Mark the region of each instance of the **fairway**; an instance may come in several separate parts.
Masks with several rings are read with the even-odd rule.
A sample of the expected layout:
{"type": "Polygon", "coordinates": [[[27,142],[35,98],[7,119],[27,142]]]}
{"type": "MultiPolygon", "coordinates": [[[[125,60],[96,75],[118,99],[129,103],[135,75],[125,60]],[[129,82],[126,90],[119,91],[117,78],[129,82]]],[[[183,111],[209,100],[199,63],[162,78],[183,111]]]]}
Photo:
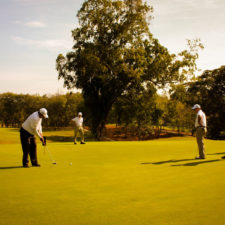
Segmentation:
{"type": "Polygon", "coordinates": [[[85,145],[75,145],[69,141],[73,131],[59,132],[47,132],[48,138],[65,135],[66,142],[48,142],[48,148],[57,162],[54,166],[38,140],[38,157],[41,168],[21,168],[22,151],[19,141],[19,132],[15,129],[0,128],[0,178],[1,182],[0,191],[0,225],[115,225],[225,225],[225,160],[221,160],[221,156],[225,155],[224,141],[218,141],[206,140],[206,159],[201,161],[193,159],[197,154],[197,147],[195,138],[189,137],[164,139],[139,142],[89,142],[85,145]]]}

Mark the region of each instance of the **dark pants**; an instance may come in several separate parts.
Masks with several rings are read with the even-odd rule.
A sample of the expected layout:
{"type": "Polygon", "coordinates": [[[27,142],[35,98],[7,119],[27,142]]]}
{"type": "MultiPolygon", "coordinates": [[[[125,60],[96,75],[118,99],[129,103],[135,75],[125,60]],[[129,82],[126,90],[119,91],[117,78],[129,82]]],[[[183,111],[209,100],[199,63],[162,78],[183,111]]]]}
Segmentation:
{"type": "Polygon", "coordinates": [[[36,140],[35,136],[26,131],[25,129],[21,128],[20,131],[20,137],[23,153],[23,158],[22,160],[23,166],[28,165],[29,161],[29,155],[32,165],[38,164],[37,163],[37,151],[36,140]]]}

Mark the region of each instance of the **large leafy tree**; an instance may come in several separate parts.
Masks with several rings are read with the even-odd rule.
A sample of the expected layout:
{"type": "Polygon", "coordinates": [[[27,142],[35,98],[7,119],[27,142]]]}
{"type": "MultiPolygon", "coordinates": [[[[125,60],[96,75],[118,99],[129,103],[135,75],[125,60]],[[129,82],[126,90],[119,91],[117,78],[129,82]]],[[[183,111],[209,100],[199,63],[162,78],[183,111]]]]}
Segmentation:
{"type": "Polygon", "coordinates": [[[166,48],[159,44],[158,40],[153,37],[149,30],[149,25],[150,15],[153,8],[140,0],[86,0],[83,4],[77,15],[79,22],[79,27],[73,30],[72,34],[74,41],[73,51],[68,52],[66,56],[59,54],[56,66],[58,73],[58,77],[64,79],[64,85],[69,89],[77,88],[81,89],[87,107],[91,116],[91,128],[96,137],[99,138],[113,104],[117,98],[138,85],[143,86],[150,83],[161,87],[173,80],[179,81],[184,79],[189,72],[193,72],[197,55],[195,51],[198,40],[192,47],[191,51],[183,51],[177,55],[170,54],[166,48]]]}

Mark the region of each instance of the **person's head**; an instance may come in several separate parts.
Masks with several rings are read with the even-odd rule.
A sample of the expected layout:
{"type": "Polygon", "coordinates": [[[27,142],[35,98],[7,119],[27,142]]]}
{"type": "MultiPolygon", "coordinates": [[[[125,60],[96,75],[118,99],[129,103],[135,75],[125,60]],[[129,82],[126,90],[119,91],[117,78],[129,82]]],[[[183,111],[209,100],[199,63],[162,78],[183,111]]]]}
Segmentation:
{"type": "Polygon", "coordinates": [[[79,112],[78,115],[78,117],[82,117],[82,112],[79,112]]]}
{"type": "Polygon", "coordinates": [[[48,118],[48,116],[47,109],[43,108],[42,108],[37,112],[39,113],[39,117],[44,119],[48,118]]]}
{"type": "Polygon", "coordinates": [[[202,107],[198,104],[196,104],[192,107],[192,111],[193,110],[197,113],[201,108],[202,107]]]}

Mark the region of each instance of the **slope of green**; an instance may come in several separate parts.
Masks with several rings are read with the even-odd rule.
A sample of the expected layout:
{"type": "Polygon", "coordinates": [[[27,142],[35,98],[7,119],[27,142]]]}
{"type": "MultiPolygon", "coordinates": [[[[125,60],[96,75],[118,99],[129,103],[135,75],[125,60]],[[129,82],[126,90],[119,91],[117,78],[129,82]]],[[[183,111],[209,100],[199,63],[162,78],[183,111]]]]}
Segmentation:
{"type": "MultiPolygon", "coordinates": [[[[207,159],[201,161],[193,159],[197,153],[197,146],[194,138],[176,138],[139,142],[89,142],[85,145],[75,145],[71,142],[50,142],[47,147],[58,164],[53,165],[48,155],[38,141],[38,157],[41,168],[21,168],[22,151],[19,142],[18,132],[12,129],[0,129],[0,178],[1,182],[0,189],[0,225],[8,224],[13,225],[98,225],[212,225],[225,225],[224,215],[225,209],[225,160],[221,160],[221,156],[225,153],[224,145],[225,141],[216,141],[206,140],[207,159]]],[[[59,134],[49,131],[48,136],[62,136],[63,132],[59,134]]]]}

